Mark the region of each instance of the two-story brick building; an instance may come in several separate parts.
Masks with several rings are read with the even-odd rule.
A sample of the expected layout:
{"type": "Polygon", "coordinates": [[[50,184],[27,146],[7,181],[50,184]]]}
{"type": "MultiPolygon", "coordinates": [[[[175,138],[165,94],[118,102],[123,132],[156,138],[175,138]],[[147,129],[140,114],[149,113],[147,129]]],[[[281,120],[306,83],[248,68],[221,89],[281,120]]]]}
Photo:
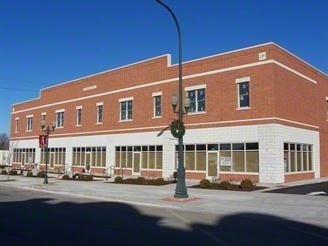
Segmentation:
{"type": "MultiPolygon", "coordinates": [[[[281,183],[294,180],[307,179],[328,176],[327,129],[328,76],[274,43],[260,45],[184,62],[183,67],[183,89],[186,95],[191,101],[190,111],[184,118],[186,129],[184,141],[186,177],[195,179],[210,178],[237,180],[247,177],[262,183],[281,183]]],[[[86,168],[92,173],[102,173],[106,170],[123,169],[126,175],[168,177],[176,170],[177,142],[168,129],[161,136],[156,135],[176,118],[171,106],[171,96],[178,93],[178,64],[171,64],[170,55],[164,55],[42,89],[38,98],[12,105],[11,116],[11,143],[14,148],[13,161],[15,165],[39,163],[42,168],[45,162],[45,150],[39,148],[38,138],[41,132],[41,121],[44,120],[48,126],[54,121],[56,125],[55,131],[49,135],[50,167],[69,167],[76,171],[86,168]]]]}

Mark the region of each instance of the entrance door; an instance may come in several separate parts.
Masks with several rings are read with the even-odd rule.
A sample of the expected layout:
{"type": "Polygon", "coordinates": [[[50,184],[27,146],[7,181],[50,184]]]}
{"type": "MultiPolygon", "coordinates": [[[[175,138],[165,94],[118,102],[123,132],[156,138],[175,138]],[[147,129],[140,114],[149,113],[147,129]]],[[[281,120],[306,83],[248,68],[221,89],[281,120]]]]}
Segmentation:
{"type": "Polygon", "coordinates": [[[140,175],[140,152],[134,152],[133,155],[133,175],[140,175]]]}
{"type": "Polygon", "coordinates": [[[217,164],[218,162],[218,152],[208,152],[207,159],[207,176],[210,177],[214,177],[216,178],[218,174],[217,164]]]}

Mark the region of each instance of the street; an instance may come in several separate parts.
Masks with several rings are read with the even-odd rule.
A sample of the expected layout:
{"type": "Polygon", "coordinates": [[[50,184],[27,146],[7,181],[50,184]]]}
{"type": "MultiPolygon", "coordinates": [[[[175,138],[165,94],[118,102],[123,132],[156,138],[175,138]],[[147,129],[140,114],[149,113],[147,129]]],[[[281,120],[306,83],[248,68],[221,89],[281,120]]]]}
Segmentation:
{"type": "Polygon", "coordinates": [[[0,194],[0,222],[1,246],[18,245],[110,245],[116,244],[127,245],[266,245],[270,246],[285,245],[328,245],[328,229],[293,221],[270,215],[251,213],[242,213],[217,215],[199,212],[178,210],[165,207],[157,207],[127,204],[118,202],[112,202],[54,194],[8,187],[1,187],[0,194]]]}

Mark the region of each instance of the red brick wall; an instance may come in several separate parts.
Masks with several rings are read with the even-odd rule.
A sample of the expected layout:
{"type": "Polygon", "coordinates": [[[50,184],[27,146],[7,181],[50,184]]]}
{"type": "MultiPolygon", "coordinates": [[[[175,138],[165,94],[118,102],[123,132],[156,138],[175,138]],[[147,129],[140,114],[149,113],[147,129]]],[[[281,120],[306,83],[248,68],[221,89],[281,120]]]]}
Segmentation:
{"type": "MultiPolygon", "coordinates": [[[[272,43],[264,46],[260,46],[236,51],[183,63],[183,72],[184,76],[258,62],[258,53],[266,51],[266,60],[273,59],[315,80],[317,85],[305,79],[272,63],[264,65],[237,69],[195,78],[184,78],[183,87],[206,84],[206,114],[186,115],[185,122],[188,128],[267,123],[273,123],[277,120],[266,121],[236,122],[232,121],[259,118],[277,117],[317,126],[320,131],[321,158],[321,176],[328,176],[328,137],[325,98],[328,94],[328,77],[272,43]],[[235,80],[240,77],[251,77],[250,88],[250,110],[237,110],[237,87],[235,80]],[[205,126],[197,126],[203,122],[214,122],[205,126]]],[[[179,90],[177,80],[173,83],[168,83],[133,89],[136,86],[177,78],[178,72],[177,64],[169,66],[166,55],[156,58],[80,79],[41,90],[40,98],[13,105],[11,119],[11,138],[36,138],[41,133],[40,128],[41,113],[46,112],[47,125],[55,120],[55,110],[65,109],[65,119],[64,128],[56,129],[51,137],[79,134],[83,135],[112,133],[132,132],[148,131],[147,127],[157,126],[160,131],[163,125],[167,125],[171,119],[176,117],[171,108],[170,101],[171,95],[179,90]],[[133,97],[133,121],[119,122],[119,98],[133,97]],[[152,93],[162,91],[162,118],[153,119],[153,104],[152,93]],[[103,102],[103,124],[96,124],[96,106],[97,102],[103,102]],[[82,106],[82,127],[76,127],[76,106],[82,106]],[[26,115],[33,115],[33,131],[26,133],[26,115]],[[114,92],[108,95],[99,95],[95,97],[77,101],[71,101],[77,98],[90,96],[106,92],[114,92]],[[15,133],[15,117],[19,117],[19,132],[15,133]],[[97,86],[92,90],[82,90],[91,86],[97,86]],[[131,87],[125,91],[116,91],[131,87]],[[64,102],[64,104],[54,104],[64,102]]],[[[280,122],[280,123],[301,127],[292,123],[280,122]]]]}
{"type": "Polygon", "coordinates": [[[226,174],[219,174],[219,179],[222,180],[226,180],[232,182],[239,182],[245,179],[249,179],[255,184],[259,182],[259,175],[253,174],[255,175],[249,174],[228,174],[224,173],[226,174]]]}
{"type": "Polygon", "coordinates": [[[310,173],[299,173],[289,174],[285,174],[284,178],[285,180],[285,182],[290,182],[297,181],[301,180],[314,179],[314,173],[312,172],[308,172],[310,173]]]}

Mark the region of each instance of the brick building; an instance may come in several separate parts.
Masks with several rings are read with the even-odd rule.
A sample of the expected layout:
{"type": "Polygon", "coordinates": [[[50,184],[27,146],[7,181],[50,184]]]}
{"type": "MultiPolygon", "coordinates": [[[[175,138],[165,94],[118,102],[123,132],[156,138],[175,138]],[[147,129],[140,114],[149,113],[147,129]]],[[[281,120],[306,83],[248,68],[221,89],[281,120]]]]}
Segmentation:
{"type": "MultiPolygon", "coordinates": [[[[184,139],[186,178],[198,179],[213,178],[233,180],[237,181],[247,177],[256,182],[267,183],[277,183],[328,176],[327,129],[328,76],[274,43],[268,43],[189,61],[183,62],[183,90],[191,100],[190,112],[184,118],[186,129],[184,139]]],[[[114,170],[123,170],[126,175],[167,178],[176,170],[177,142],[168,129],[161,136],[156,135],[178,117],[173,113],[171,105],[171,96],[178,93],[178,64],[171,64],[170,55],[164,55],[42,89],[38,98],[12,105],[10,140],[14,147],[13,160],[14,165],[38,163],[41,168],[45,165],[45,150],[39,147],[39,135],[44,134],[41,130],[41,120],[45,121],[47,125],[56,124],[55,131],[50,134],[49,145],[50,156],[49,161],[50,168],[68,168],[76,172],[84,168],[89,172],[100,174],[114,170]]]]}

